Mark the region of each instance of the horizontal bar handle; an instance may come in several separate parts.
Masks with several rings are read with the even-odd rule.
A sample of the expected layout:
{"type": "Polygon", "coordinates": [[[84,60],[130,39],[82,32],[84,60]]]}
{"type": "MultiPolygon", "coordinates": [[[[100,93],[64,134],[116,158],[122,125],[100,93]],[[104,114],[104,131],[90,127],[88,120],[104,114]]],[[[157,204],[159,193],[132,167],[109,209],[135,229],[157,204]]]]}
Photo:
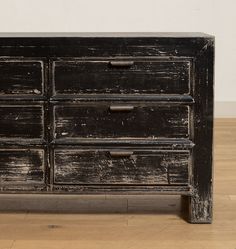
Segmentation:
{"type": "Polygon", "coordinates": [[[134,63],[134,61],[110,61],[109,64],[114,67],[129,67],[133,65],[134,63]]]}
{"type": "Polygon", "coordinates": [[[113,157],[128,157],[132,155],[134,153],[131,151],[110,151],[110,155],[113,157]]]}
{"type": "Polygon", "coordinates": [[[134,109],[134,106],[128,105],[111,105],[109,109],[111,110],[109,111],[130,111],[134,109]]]}

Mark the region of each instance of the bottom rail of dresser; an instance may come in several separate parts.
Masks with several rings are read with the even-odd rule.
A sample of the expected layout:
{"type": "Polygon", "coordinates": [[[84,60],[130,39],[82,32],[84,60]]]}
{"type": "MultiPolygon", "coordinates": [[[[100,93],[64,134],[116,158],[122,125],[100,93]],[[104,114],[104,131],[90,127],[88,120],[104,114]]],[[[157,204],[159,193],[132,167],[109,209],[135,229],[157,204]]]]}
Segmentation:
{"type": "Polygon", "coordinates": [[[0,195],[11,194],[29,194],[58,195],[62,194],[71,195],[101,195],[105,194],[110,195],[108,194],[115,195],[162,195],[181,195],[192,196],[192,187],[185,185],[54,185],[46,187],[45,185],[27,185],[29,184],[21,185],[14,185],[10,184],[12,185],[7,185],[1,186],[0,191],[0,195]]]}

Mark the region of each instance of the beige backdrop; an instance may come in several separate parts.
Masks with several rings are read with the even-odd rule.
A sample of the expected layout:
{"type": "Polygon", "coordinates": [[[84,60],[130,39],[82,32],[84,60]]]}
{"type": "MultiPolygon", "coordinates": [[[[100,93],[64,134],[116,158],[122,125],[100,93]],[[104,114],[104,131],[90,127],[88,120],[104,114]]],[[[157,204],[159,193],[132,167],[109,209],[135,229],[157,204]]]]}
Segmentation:
{"type": "Polygon", "coordinates": [[[227,115],[236,115],[236,13],[236,0],[129,0],[24,0],[0,0],[0,32],[38,32],[42,31],[51,32],[95,32],[106,32],[131,31],[135,32],[142,31],[184,31],[188,32],[197,31],[206,32],[216,36],[216,72],[215,99],[217,102],[216,115],[225,115],[227,110],[227,115]]]}

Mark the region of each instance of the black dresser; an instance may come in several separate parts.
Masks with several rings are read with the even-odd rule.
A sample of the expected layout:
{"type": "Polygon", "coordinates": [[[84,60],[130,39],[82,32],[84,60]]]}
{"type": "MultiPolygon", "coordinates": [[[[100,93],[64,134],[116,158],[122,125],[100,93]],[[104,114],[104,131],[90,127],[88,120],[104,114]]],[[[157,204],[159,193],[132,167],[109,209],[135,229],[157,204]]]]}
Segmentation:
{"type": "Polygon", "coordinates": [[[8,34],[3,32],[0,36],[0,194],[38,193],[57,194],[170,194],[181,195],[189,210],[189,221],[193,223],[210,223],[212,219],[212,157],[214,37],[201,33],[43,33],[8,34]]]}

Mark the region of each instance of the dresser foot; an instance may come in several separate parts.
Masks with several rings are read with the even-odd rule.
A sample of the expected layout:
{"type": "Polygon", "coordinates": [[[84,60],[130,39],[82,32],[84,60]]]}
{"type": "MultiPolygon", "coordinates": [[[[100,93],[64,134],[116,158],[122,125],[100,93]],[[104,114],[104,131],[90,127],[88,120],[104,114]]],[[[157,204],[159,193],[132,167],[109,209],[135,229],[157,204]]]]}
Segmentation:
{"type": "Polygon", "coordinates": [[[181,203],[182,215],[184,219],[190,223],[197,224],[211,224],[212,222],[212,202],[211,198],[203,198],[197,195],[193,196],[181,196],[181,203]]]}

